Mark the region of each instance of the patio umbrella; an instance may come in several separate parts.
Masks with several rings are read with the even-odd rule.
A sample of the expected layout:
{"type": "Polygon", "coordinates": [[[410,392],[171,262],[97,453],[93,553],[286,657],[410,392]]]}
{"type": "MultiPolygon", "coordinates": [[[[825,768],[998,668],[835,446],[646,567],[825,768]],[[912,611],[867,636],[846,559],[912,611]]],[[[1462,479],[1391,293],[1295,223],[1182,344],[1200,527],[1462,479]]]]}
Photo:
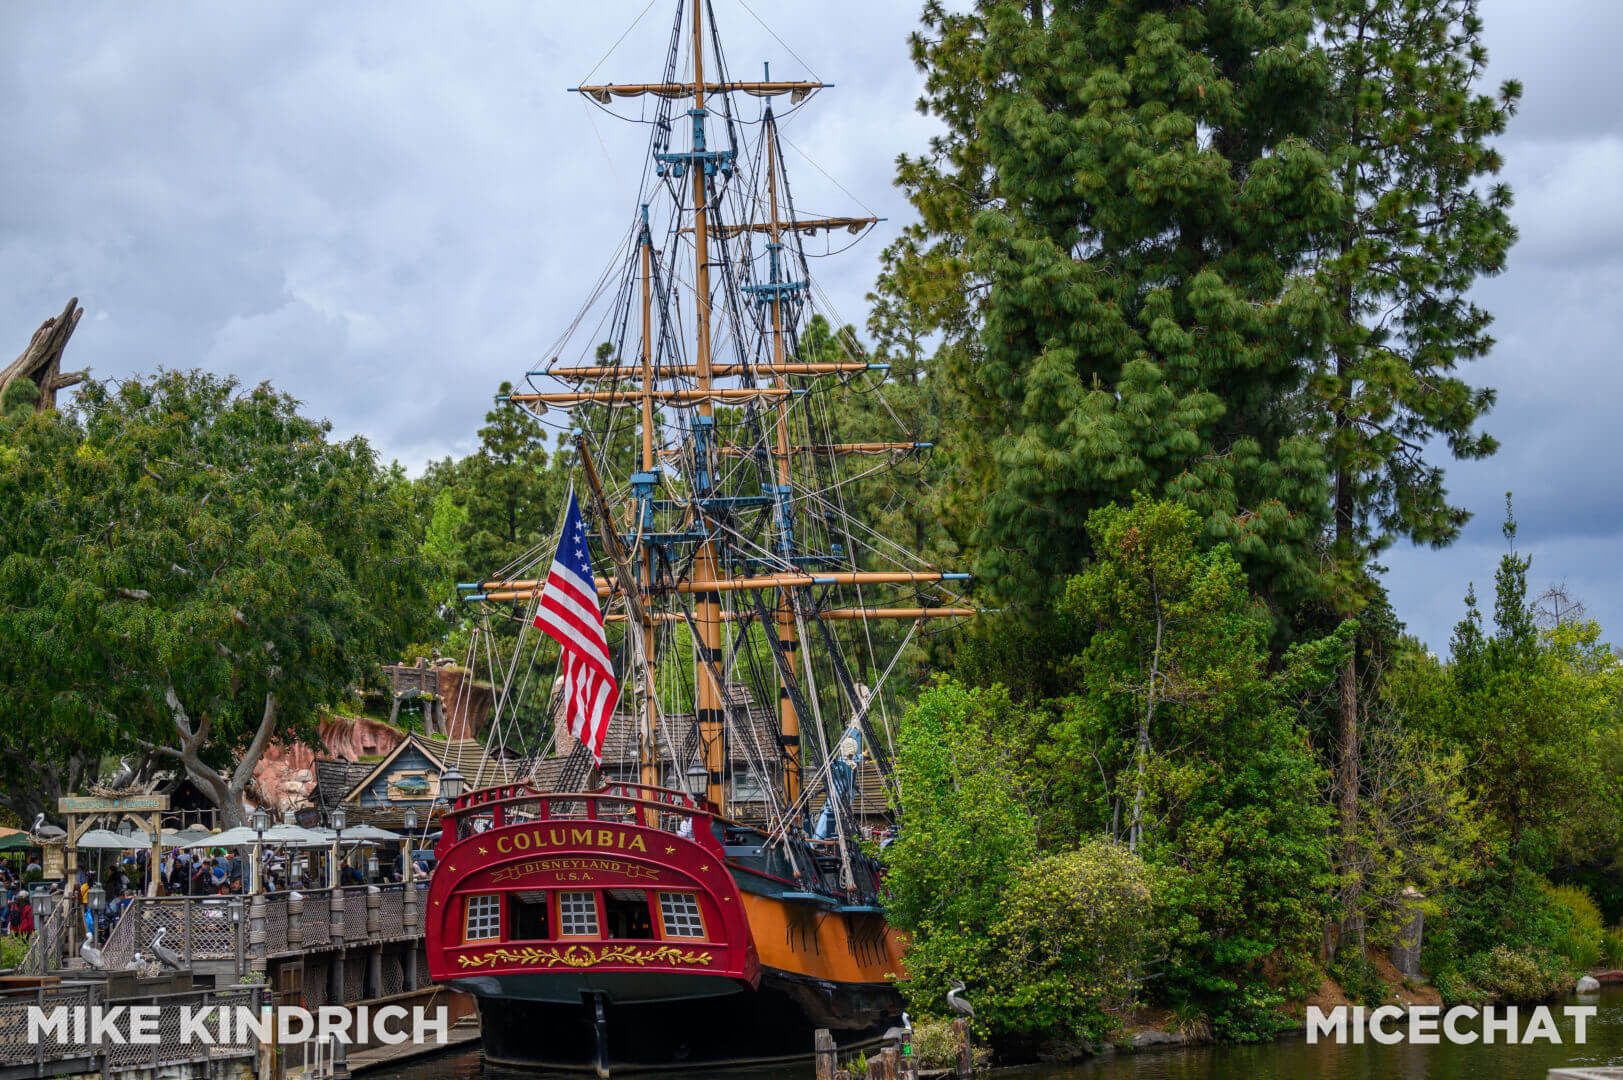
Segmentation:
{"type": "Polygon", "coordinates": [[[326,847],[332,841],[317,831],[292,824],[278,824],[267,829],[263,834],[266,842],[282,846],[305,847],[326,847]]]}
{"type": "Polygon", "coordinates": [[[127,836],[102,828],[87,831],[81,835],[76,845],[78,849],[105,850],[142,850],[150,847],[150,839],[146,833],[137,831],[127,836]]]}
{"type": "Polygon", "coordinates": [[[219,833],[210,834],[180,846],[187,848],[208,847],[231,847],[255,844],[259,839],[259,834],[254,830],[245,826],[239,826],[219,833]]]}

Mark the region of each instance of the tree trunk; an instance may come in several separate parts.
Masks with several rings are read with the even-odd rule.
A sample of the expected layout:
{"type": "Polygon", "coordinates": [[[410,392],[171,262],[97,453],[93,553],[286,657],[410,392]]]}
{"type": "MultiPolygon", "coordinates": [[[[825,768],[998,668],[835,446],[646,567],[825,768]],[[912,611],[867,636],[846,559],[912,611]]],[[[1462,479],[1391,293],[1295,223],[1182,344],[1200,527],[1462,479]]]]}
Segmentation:
{"type": "MultiPolygon", "coordinates": [[[[1346,877],[1344,927],[1363,950],[1362,894],[1362,876],[1358,837],[1360,750],[1358,726],[1357,647],[1356,637],[1337,679],[1338,743],[1339,755],[1335,779],[1343,866],[1346,877]]],[[[1352,437],[1350,431],[1352,365],[1344,348],[1337,351],[1338,406],[1335,423],[1342,441],[1343,461],[1336,471],[1334,511],[1337,552],[1348,570],[1353,569],[1353,553],[1357,543],[1353,483],[1346,440],[1352,437]]],[[[1343,315],[1352,318],[1350,290],[1343,298],[1343,315]]],[[[1347,595],[1343,605],[1344,613],[1353,610],[1353,596],[1347,595]]],[[[1344,585],[1350,590],[1353,586],[1350,580],[1344,585]]]]}
{"type": "Polygon", "coordinates": [[[1140,722],[1135,753],[1136,765],[1135,792],[1128,836],[1129,852],[1136,852],[1142,833],[1142,813],[1147,758],[1150,751],[1150,734],[1155,709],[1159,665],[1165,630],[1165,615],[1160,606],[1158,592],[1152,579],[1156,608],[1155,641],[1151,659],[1146,706],[1140,722]]]}

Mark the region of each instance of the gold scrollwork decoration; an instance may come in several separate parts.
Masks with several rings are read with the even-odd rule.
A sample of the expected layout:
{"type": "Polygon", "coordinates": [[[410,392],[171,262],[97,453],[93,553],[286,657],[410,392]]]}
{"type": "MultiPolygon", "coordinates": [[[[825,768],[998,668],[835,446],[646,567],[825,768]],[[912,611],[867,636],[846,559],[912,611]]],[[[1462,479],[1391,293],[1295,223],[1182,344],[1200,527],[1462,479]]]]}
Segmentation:
{"type": "Polygon", "coordinates": [[[476,955],[461,954],[456,958],[462,968],[477,968],[502,965],[584,968],[607,964],[628,964],[640,966],[655,964],[710,966],[714,960],[711,952],[701,950],[685,949],[668,945],[657,947],[626,945],[610,945],[595,949],[581,945],[572,945],[563,948],[526,946],[517,948],[499,947],[486,950],[476,955]]]}

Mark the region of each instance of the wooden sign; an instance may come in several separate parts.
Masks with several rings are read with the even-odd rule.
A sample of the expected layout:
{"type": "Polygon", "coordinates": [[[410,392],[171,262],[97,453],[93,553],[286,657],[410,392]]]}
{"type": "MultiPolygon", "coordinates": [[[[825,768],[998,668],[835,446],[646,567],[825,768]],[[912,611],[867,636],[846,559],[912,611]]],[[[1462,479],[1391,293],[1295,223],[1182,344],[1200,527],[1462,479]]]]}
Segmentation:
{"type": "Polygon", "coordinates": [[[65,854],[62,846],[53,844],[43,846],[42,878],[48,881],[61,879],[65,877],[65,854]]]}
{"type": "Polygon", "coordinates": [[[113,798],[105,798],[86,796],[66,796],[59,798],[59,813],[88,814],[114,812],[141,812],[166,811],[169,807],[169,796],[165,794],[145,794],[113,798]]]}

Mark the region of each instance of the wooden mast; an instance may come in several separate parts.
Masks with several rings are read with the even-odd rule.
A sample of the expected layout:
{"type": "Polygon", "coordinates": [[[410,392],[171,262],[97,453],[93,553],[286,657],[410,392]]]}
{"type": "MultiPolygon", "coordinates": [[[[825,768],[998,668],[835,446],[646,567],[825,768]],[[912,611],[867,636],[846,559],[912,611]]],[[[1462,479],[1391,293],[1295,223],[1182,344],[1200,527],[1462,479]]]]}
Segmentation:
{"type": "MultiPolygon", "coordinates": [[[[689,167],[693,185],[696,309],[697,327],[695,361],[698,390],[698,421],[692,433],[694,441],[700,531],[704,533],[694,560],[693,578],[698,581],[716,581],[719,571],[712,526],[705,508],[715,474],[709,460],[715,436],[713,400],[707,395],[712,391],[710,319],[711,315],[708,205],[705,148],[706,89],[703,68],[703,0],[692,0],[693,106],[693,155],[689,167]]],[[[720,593],[713,589],[695,595],[695,622],[699,640],[695,642],[695,711],[708,777],[708,798],[725,812],[725,718],[720,687],[705,672],[706,667],[722,661],[720,593]]]]}
{"type": "MultiPolygon", "coordinates": [[[[786,759],[784,780],[785,804],[795,805],[802,785],[800,735],[800,719],[790,693],[790,678],[798,679],[798,653],[794,614],[795,594],[792,587],[779,587],[774,615],[778,640],[785,662],[778,681],[781,745],[786,759]]],[[[789,490],[791,481],[788,398],[779,398],[774,404],[776,435],[776,482],[779,488],[777,504],[781,534],[786,544],[791,534],[789,490]]],[[[765,135],[770,216],[769,225],[769,247],[772,284],[781,284],[781,226],[776,186],[776,119],[768,104],[765,135]]],[[[787,388],[787,367],[784,354],[784,332],[781,289],[772,291],[771,300],[774,387],[787,388]]]]}
{"type": "MultiPolygon", "coordinates": [[[[658,739],[656,685],[652,669],[656,623],[646,606],[651,596],[653,565],[652,546],[645,546],[640,568],[643,597],[642,643],[644,664],[647,675],[642,736],[639,740],[639,780],[646,786],[660,786],[656,744],[658,739]]],[[[653,426],[654,422],[652,352],[652,265],[652,243],[645,204],[643,211],[641,258],[642,385],[643,395],[642,422],[642,469],[645,474],[653,473],[658,463],[655,455],[653,426]]]]}

